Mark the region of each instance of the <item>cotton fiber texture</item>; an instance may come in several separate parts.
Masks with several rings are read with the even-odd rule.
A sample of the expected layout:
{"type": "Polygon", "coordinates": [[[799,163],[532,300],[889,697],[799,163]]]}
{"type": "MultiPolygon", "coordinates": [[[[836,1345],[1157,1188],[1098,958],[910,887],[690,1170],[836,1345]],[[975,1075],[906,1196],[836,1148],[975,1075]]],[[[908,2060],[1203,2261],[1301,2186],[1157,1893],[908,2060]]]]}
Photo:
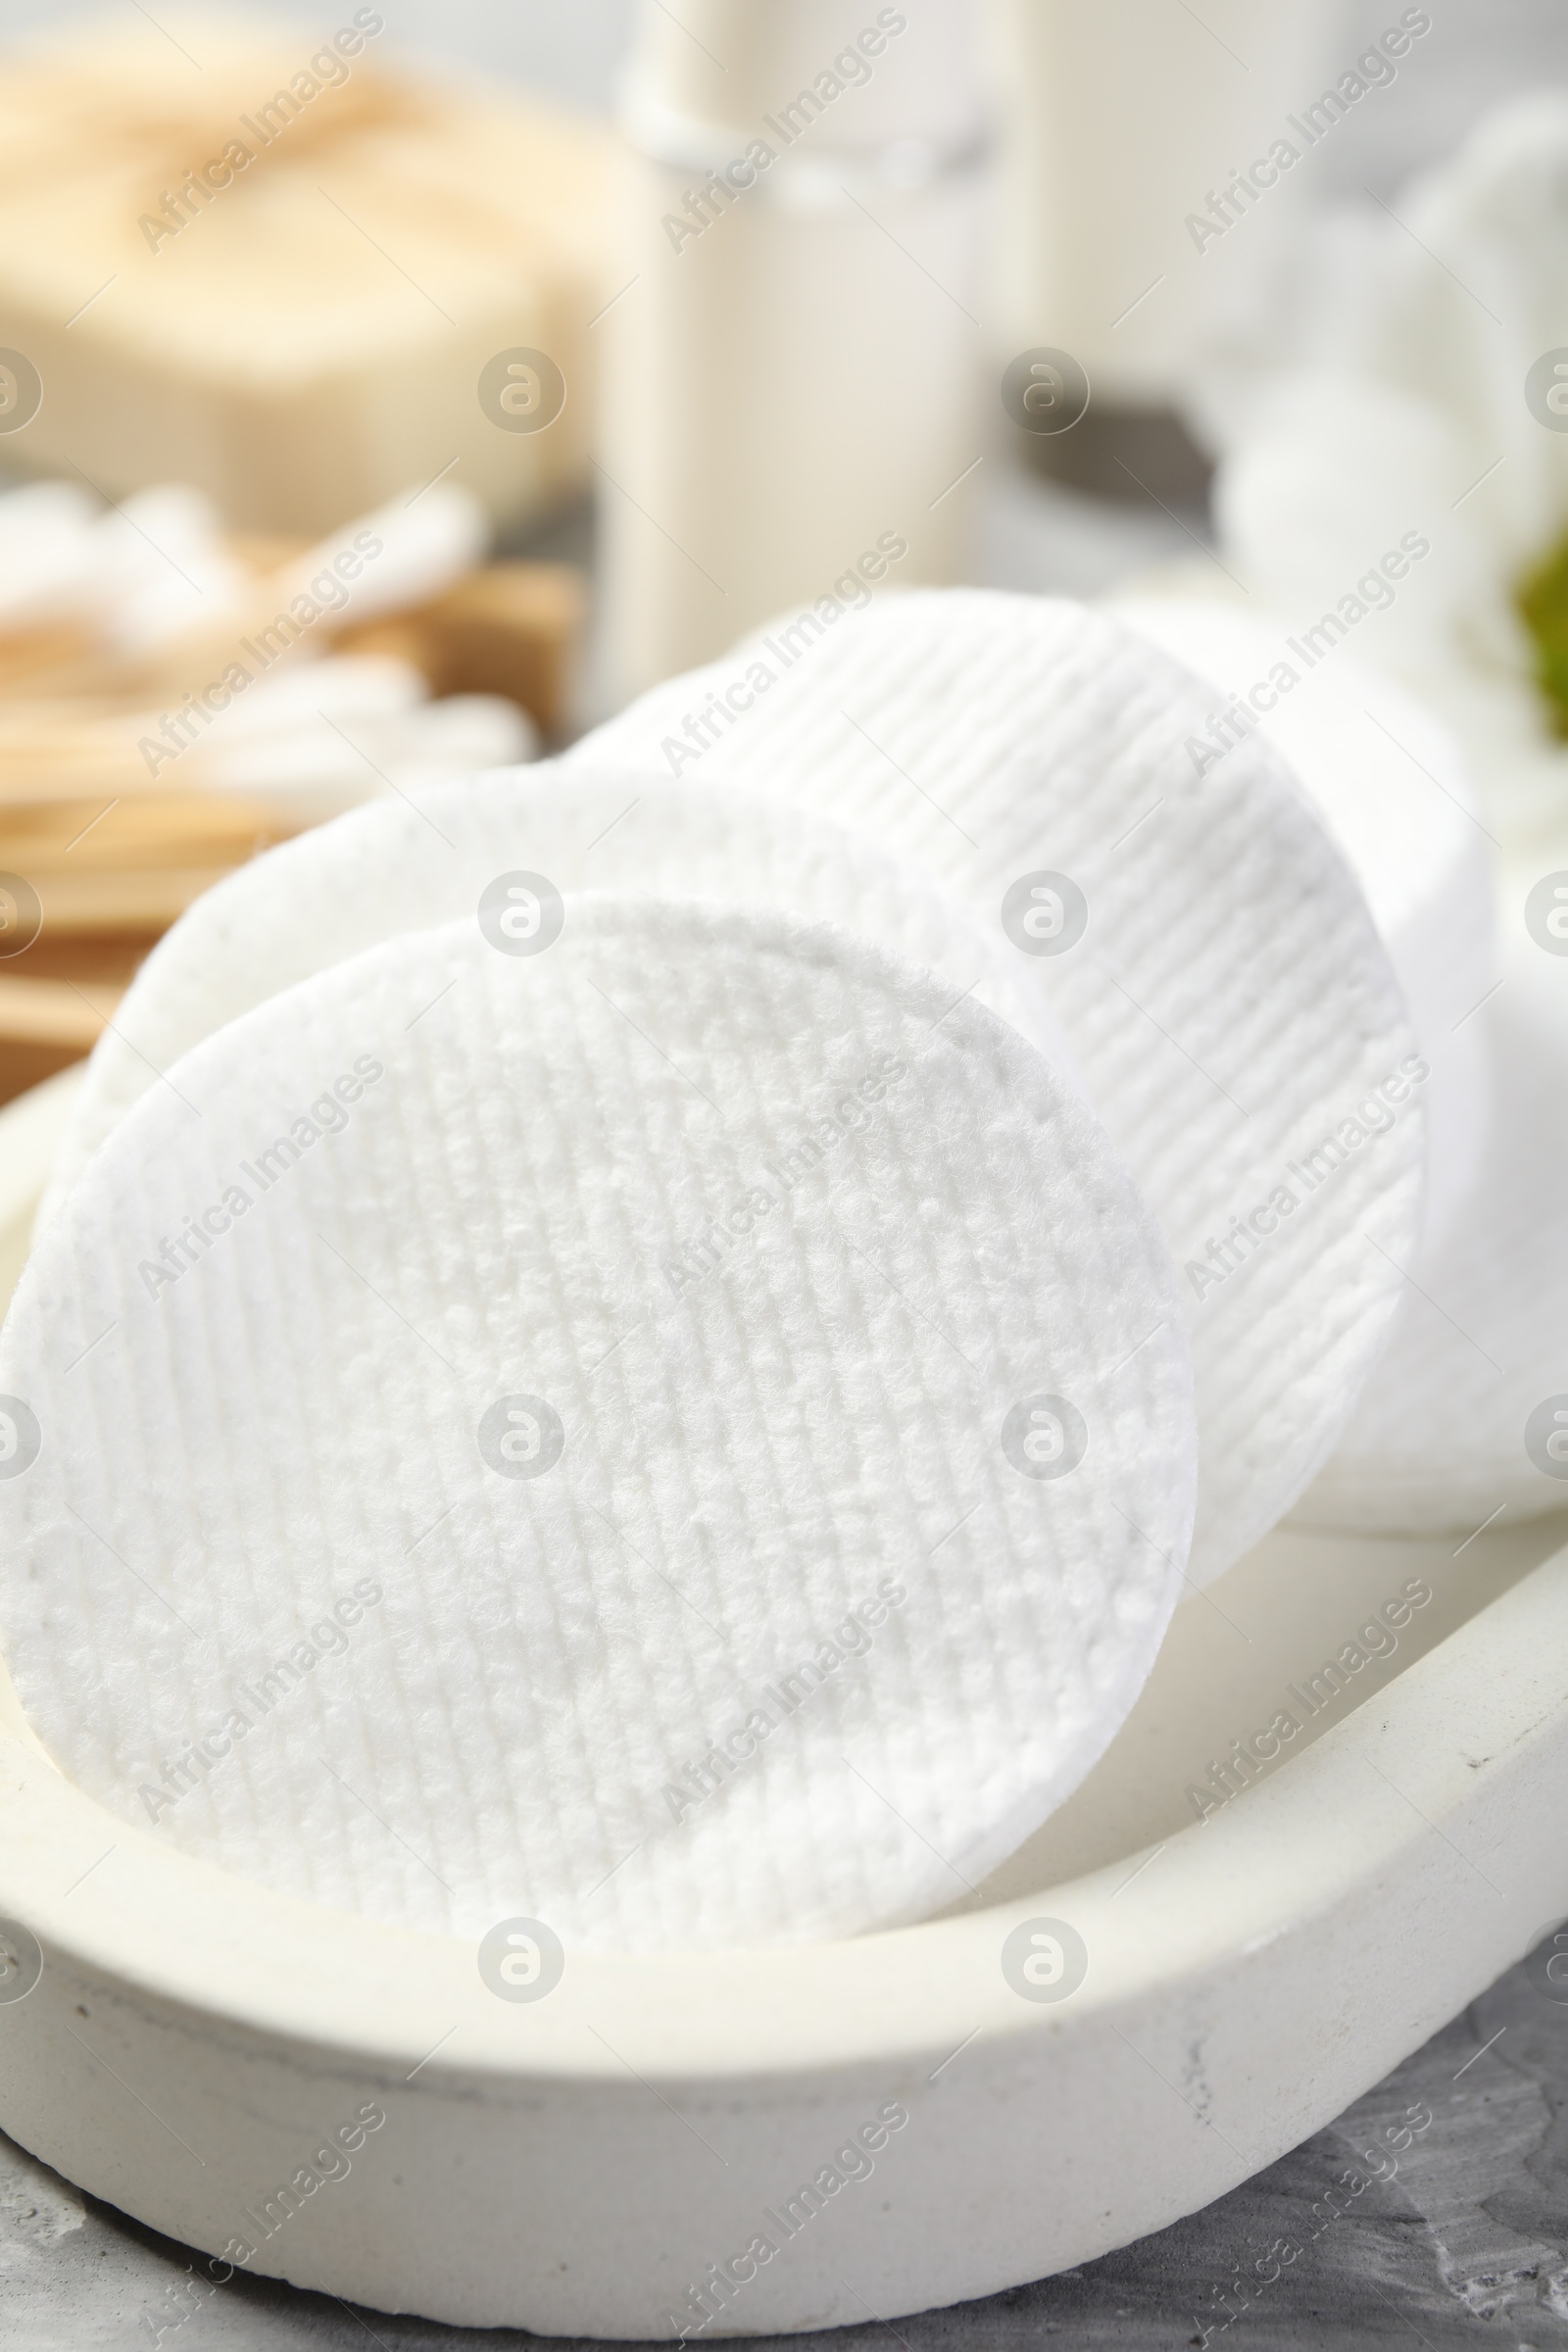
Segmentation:
{"type": "Polygon", "coordinates": [[[1346,1426],[1397,1305],[1421,1215],[1423,1110],[1416,1048],[1392,966],[1345,858],[1264,740],[1250,734],[1216,763],[1203,760],[1213,690],[1105,613],[1065,603],[959,590],[889,598],[829,627],[810,614],[747,642],[716,665],[662,686],[575,749],[568,760],[727,780],[830,812],[958,891],[1061,1021],[1097,1110],[1154,1213],[1181,1272],[1199,1400],[1200,1488],[1192,1575],[1211,1579],[1266,1532],[1296,1499],[1346,1426]]]}
{"type": "Polygon", "coordinates": [[[1283,622],[1273,626],[1216,601],[1173,597],[1118,600],[1112,608],[1126,623],[1217,686],[1208,744],[1217,762],[1240,727],[1255,725],[1279,753],[1351,865],[1398,979],[1429,1078],[1423,1082],[1428,1147],[1424,1239],[1437,1236],[1466,1199],[1482,1159],[1489,1114],[1485,1031],[1472,1017],[1496,985],[1498,962],[1491,851],[1454,740],[1412,697],[1340,655],[1324,670],[1283,622]]]}
{"type": "Polygon", "coordinates": [[[41,1227],[112,1126],[173,1061],[217,1029],[286,987],[384,940],[472,914],[490,891],[488,921],[514,928],[540,894],[612,887],[725,901],[760,901],[805,916],[835,920],[926,965],[1003,1015],[1071,1075],[1072,1059],[1048,1006],[1021,981],[1006,944],[993,939],[929,876],[809,812],[700,782],[662,783],[539,764],[374,801],[239,869],[197,900],[147,958],[97,1044],[59,1149],[38,1219],[41,1227]]]}
{"type": "Polygon", "coordinates": [[[127,1112],[41,1235],[0,1341],[0,1380],[20,1444],[0,1490],[0,1630],[24,1708],[62,1770],[126,1820],[271,1886],[400,1925],[476,1936],[522,1917],[568,1946],[653,1948],[817,1939],[920,1917],[965,1894],[1091,1768],[1143,1685],[1182,1578],[1195,1503],[1195,1424],[1184,1330],[1160,1238],[1094,1117],[1012,1028],[928,973],[827,925],[646,897],[590,894],[394,940],[277,996],[188,1054],[127,1112]]]}

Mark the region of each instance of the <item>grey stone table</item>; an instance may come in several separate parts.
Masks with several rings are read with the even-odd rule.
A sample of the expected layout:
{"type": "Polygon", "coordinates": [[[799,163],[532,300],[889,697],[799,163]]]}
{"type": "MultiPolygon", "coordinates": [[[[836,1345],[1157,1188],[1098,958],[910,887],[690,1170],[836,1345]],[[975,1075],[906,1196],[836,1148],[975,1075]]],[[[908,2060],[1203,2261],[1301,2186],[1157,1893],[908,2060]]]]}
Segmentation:
{"type": "MultiPolygon", "coordinates": [[[[1348,2352],[1367,2344],[1427,2345],[1430,2352],[1542,2352],[1568,2345],[1568,1970],[1559,1956],[1552,1985],[1544,1950],[1512,1972],[1327,2130],[1214,2205],[1168,2230],[1072,2273],[952,2310],[808,2338],[853,2352],[901,2341],[912,2351],[1004,2352],[1058,2344],[1078,2352],[1200,2352],[1204,2343],[1240,2352],[1348,2352]]],[[[539,2340],[507,2330],[479,2334],[376,2313],[239,2275],[221,2288],[193,2289],[187,2252],[87,2198],[0,2137],[0,2342],[21,2352],[124,2352],[161,2343],[171,2352],[342,2352],[378,2343],[396,2352],[486,2344],[501,2352],[539,2340]]]]}

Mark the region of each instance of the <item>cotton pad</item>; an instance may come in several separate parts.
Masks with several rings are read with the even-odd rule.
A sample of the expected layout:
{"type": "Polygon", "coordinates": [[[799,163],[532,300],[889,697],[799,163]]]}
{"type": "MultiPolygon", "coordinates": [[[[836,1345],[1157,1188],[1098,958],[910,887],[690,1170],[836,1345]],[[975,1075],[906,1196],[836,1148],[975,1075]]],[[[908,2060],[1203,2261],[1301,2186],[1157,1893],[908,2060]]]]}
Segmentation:
{"type": "Polygon", "coordinates": [[[11,1454],[0,1482],[0,1630],[23,1706],[61,1768],[119,1814],[244,1875],[385,1921],[474,1936],[528,1921],[566,1946],[672,1947],[825,1937],[917,1917],[961,1895],[1085,1774],[1122,1718],[1152,1661],[1185,1561],[1195,1492],[1191,1375],[1167,1253],[1096,1120],[1014,1031],[942,981],[841,931],[757,910],[588,893],[493,938],[479,919],[386,944],[269,1002],[192,1053],[120,1123],[38,1244],[0,1342],[11,1454]]]}
{"type": "Polygon", "coordinates": [[[1200,1489],[1193,1576],[1215,1576],[1282,1516],[1332,1448],[1385,1337],[1419,1225],[1423,1139],[1418,1058],[1395,976],[1349,869],[1268,745],[1252,734],[1216,765],[1201,760],[1213,692],[1109,615],[1069,604],[965,591],[888,597],[858,613],[806,614],[742,646],[724,662],[660,688],[575,749],[569,759],[722,777],[830,811],[926,867],[962,895],[1061,1019],[1099,1113],[1154,1212],[1182,1273],[1200,1408],[1200,1489]]]}
{"type": "Polygon", "coordinates": [[[498,875],[539,876],[556,892],[608,887],[771,904],[802,915],[839,921],[928,966],[1012,1022],[1071,1077],[1072,1058],[1047,1006],[1020,982],[1005,943],[995,943],[925,874],[808,813],[700,782],[661,783],[542,764],[374,801],[241,868],[195,902],[148,957],[100,1039],[55,1161],[40,1226],[118,1118],[183,1053],[270,995],[380,941],[472,913],[498,875]]]}
{"type": "Polygon", "coordinates": [[[1515,865],[1501,871],[1499,985],[1476,1018],[1491,1070],[1492,1113],[1480,1166],[1449,1228],[1417,1253],[1389,1346],[1335,1454],[1298,1505],[1295,1516],[1308,1524],[1384,1531],[1449,1531],[1467,1536],[1506,1510],[1509,1521],[1568,1507],[1568,874],[1515,865]]]}
{"type": "Polygon", "coordinates": [[[1329,662],[1281,622],[1272,625],[1208,597],[1117,598],[1111,608],[1124,622],[1217,687],[1207,738],[1216,763],[1240,734],[1254,725],[1280,754],[1348,859],[1363,891],[1404,995],[1420,1054],[1432,1072],[1423,1089],[1429,1141],[1424,1237],[1440,1234],[1465,1199],[1480,1164],[1489,1115],[1484,1031],[1472,1016],[1495,985],[1498,969],[1489,838],[1474,810],[1466,769],[1451,736],[1409,696],[1337,653],[1329,662]]]}

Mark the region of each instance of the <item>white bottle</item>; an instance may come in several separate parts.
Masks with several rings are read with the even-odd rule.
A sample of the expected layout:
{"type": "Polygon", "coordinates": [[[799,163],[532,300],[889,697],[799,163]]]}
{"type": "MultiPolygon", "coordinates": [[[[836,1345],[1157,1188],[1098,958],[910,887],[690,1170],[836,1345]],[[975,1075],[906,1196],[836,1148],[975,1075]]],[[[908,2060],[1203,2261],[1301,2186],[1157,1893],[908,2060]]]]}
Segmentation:
{"type": "Polygon", "coordinates": [[[718,654],[740,634],[785,612],[809,607],[832,618],[887,585],[951,580],[963,566],[971,475],[989,431],[977,270],[984,106],[975,6],[964,0],[683,0],[679,19],[648,0],[625,92],[624,289],[594,332],[606,338],[601,501],[605,552],[607,686],[617,699],[718,654]]]}
{"type": "MultiPolygon", "coordinates": [[[[999,55],[999,207],[993,294],[1001,364],[1034,346],[1066,351],[1089,378],[1090,404],[1082,423],[1055,441],[1043,435],[1030,454],[1092,487],[1130,494],[1114,464],[1118,445],[1159,464],[1165,419],[1237,319],[1254,311],[1284,264],[1295,211],[1315,174],[1309,152],[1323,137],[1303,116],[1355,56],[1340,0],[991,0],[991,24],[999,55]]],[[[1385,56],[1376,71],[1391,80],[1398,68],[1385,56]]]]}

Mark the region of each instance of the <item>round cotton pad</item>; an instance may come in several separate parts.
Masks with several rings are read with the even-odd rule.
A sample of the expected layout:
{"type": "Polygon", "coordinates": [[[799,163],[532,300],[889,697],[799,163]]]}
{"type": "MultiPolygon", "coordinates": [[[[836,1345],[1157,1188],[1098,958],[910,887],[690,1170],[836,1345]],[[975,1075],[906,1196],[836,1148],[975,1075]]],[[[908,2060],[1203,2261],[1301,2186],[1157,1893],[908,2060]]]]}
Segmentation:
{"type": "Polygon", "coordinates": [[[1339,654],[1331,663],[1290,632],[1210,598],[1116,599],[1117,617],[1217,686],[1209,736],[1216,761],[1242,728],[1255,726],[1278,751],[1344,853],[1357,878],[1399,982],[1429,1077],[1424,1087],[1429,1151],[1423,1238],[1433,1238],[1450,1222],[1480,1166],[1488,1120],[1487,1058],[1474,1013],[1494,988],[1498,970],[1489,838],[1473,808],[1467,775],[1452,737],[1411,697],[1339,654]]]}
{"type": "Polygon", "coordinates": [[[38,1222],[40,1229],[113,1125],[172,1062],[220,1027],[282,989],[386,939],[470,914],[499,876],[534,875],[556,892],[611,888],[768,904],[808,918],[838,921],[927,966],[1012,1022],[1077,1083],[1071,1055],[1047,1006],[1019,980],[1008,949],[981,932],[964,906],[919,870],[798,808],[695,781],[677,784],[538,764],[376,801],[244,866],[196,901],[148,957],[97,1045],[59,1149],[38,1222]]]}
{"type": "Polygon", "coordinates": [[[1254,733],[1215,763],[1201,760],[1213,692],[1108,615],[1067,604],[966,591],[894,597],[826,624],[812,612],[745,645],[719,664],[658,689],[569,757],[728,778],[823,808],[926,866],[963,896],[1060,1017],[1099,1113],[1152,1208],[1183,1274],[1199,1401],[1201,1488],[1192,1574],[1215,1576],[1286,1512],[1344,1429],[1396,1308],[1419,1224],[1423,1145],[1418,1058],[1396,980],[1352,874],[1272,751],[1254,733]]]}
{"type": "Polygon", "coordinates": [[[1467,1536],[1506,1510],[1510,1520],[1568,1508],[1568,873],[1505,866],[1499,895],[1502,940],[1500,983],[1475,1019],[1489,1061],[1492,1112],[1480,1165],[1447,1231],[1418,1252],[1391,1341],[1335,1455],[1296,1508],[1304,1523],[1383,1531],[1449,1531],[1467,1536]]]}
{"type": "Polygon", "coordinates": [[[755,910],[589,894],[494,939],[474,920],[388,944],[275,998],[191,1054],[121,1122],[38,1243],[0,1343],[0,1385],[16,1442],[0,1491],[0,1628],[24,1707],[61,1768],[123,1816],[247,1876],[394,1923],[471,1934],[539,1921],[531,1945],[687,1946],[823,1937],[915,1917],[965,1893],[1093,1765],[1146,1677],[1181,1577],[1196,1485],[1190,1372],[1167,1254],[1097,1121],[1015,1032],[948,985],[840,931],[755,910]]]}

